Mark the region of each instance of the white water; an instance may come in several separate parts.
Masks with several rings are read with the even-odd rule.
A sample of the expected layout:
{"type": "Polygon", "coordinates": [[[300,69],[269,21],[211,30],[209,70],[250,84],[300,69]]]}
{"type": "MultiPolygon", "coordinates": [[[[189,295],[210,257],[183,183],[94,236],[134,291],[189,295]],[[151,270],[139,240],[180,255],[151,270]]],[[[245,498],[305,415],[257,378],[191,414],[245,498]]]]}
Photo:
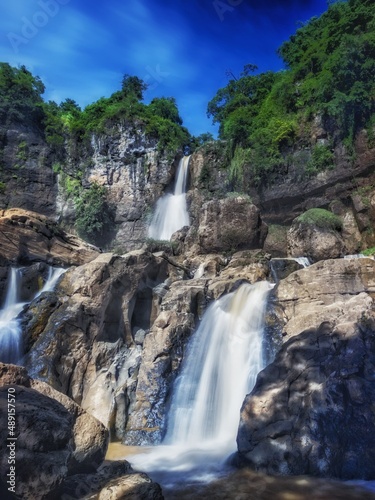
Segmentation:
{"type": "MultiPolygon", "coordinates": [[[[21,327],[18,316],[27,302],[19,302],[19,292],[22,281],[22,269],[11,268],[6,297],[3,307],[0,311],[0,362],[18,364],[22,356],[21,327]]],[[[40,291],[36,294],[34,298],[38,297],[41,293],[53,290],[59,278],[66,270],[59,268],[49,268],[49,273],[46,282],[40,291]]]]}
{"type": "Polygon", "coordinates": [[[294,261],[301,265],[305,268],[310,266],[311,264],[311,263],[308,257],[297,257],[292,259],[294,260],[294,261]]]}
{"type": "Polygon", "coordinates": [[[190,224],[189,215],[187,210],[186,195],[186,188],[188,172],[188,167],[190,156],[184,156],[179,163],[176,179],[174,193],[165,195],[158,200],[153,218],[149,228],[148,237],[159,240],[169,240],[174,232],[190,224]]]}
{"type": "Polygon", "coordinates": [[[201,479],[211,468],[221,468],[230,454],[236,451],[236,439],[240,415],[240,409],[245,397],[253,389],[258,372],[263,368],[262,345],[263,324],[267,295],[272,286],[265,281],[254,285],[242,285],[236,292],[226,295],[211,305],[204,315],[201,324],[192,338],[182,368],[181,374],[175,384],[167,433],[162,446],[156,448],[150,453],[128,458],[136,469],[148,471],[170,471],[174,472],[199,470],[201,479]]]}

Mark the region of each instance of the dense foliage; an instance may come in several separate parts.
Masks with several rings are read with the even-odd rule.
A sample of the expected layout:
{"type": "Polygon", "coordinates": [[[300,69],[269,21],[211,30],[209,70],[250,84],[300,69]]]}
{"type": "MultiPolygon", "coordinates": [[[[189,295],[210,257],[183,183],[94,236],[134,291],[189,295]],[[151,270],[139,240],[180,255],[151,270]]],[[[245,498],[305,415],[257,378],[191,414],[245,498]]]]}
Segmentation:
{"type": "Polygon", "coordinates": [[[0,120],[3,125],[8,126],[15,123],[40,124],[43,116],[42,106],[42,95],[45,91],[45,87],[39,77],[35,77],[23,66],[16,68],[12,67],[7,63],[0,63],[0,120]]]}
{"type": "Polygon", "coordinates": [[[257,67],[248,65],[238,79],[233,77],[225,88],[220,89],[208,105],[208,113],[219,126],[219,137],[226,141],[231,159],[231,173],[246,182],[246,175],[254,185],[274,181],[287,163],[285,153],[295,145],[311,146],[311,129],[314,119],[318,119],[333,141],[328,146],[314,151],[305,171],[307,176],[333,166],[333,142],[342,139],[350,147],[358,130],[374,124],[375,98],[375,25],[373,0],[349,0],[332,3],[327,11],[321,17],[312,19],[298,30],[278,51],[288,68],[277,73],[269,72],[253,75],[257,67]]]}
{"type": "Polygon", "coordinates": [[[118,123],[124,123],[146,132],[146,134],[158,140],[159,149],[174,152],[188,145],[192,139],[186,128],[182,127],[182,121],[174,98],[154,98],[148,106],[142,102],[144,90],[148,87],[142,80],[134,76],[125,75],[122,82],[122,88],[107,98],[103,97],[91,104],[81,111],[74,101],[68,99],[58,106],[53,102],[46,103],[44,107],[46,116],[45,122],[48,141],[52,144],[57,144],[58,138],[64,137],[64,131],[77,141],[85,141],[93,132],[103,134],[118,123]]]}

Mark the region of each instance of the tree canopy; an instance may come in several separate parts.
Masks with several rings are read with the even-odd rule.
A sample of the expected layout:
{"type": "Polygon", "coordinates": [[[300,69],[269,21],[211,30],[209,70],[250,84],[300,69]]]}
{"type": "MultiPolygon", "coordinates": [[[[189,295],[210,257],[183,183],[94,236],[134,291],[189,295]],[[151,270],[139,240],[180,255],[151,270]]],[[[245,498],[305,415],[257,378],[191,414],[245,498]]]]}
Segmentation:
{"type": "Polygon", "coordinates": [[[375,21],[373,0],[350,0],[331,3],[327,11],[318,18],[314,17],[304,25],[280,47],[279,52],[287,67],[284,71],[253,74],[257,67],[247,64],[239,78],[232,77],[225,88],[220,88],[208,105],[207,112],[219,126],[219,137],[227,141],[235,171],[244,171],[238,168],[238,159],[243,158],[243,168],[250,168],[249,174],[256,183],[269,181],[272,177],[270,173],[282,169],[284,160],[281,153],[288,146],[310,140],[308,132],[315,117],[319,117],[327,130],[335,130],[334,140],[345,140],[352,143],[358,130],[374,123],[375,101],[375,21]]]}

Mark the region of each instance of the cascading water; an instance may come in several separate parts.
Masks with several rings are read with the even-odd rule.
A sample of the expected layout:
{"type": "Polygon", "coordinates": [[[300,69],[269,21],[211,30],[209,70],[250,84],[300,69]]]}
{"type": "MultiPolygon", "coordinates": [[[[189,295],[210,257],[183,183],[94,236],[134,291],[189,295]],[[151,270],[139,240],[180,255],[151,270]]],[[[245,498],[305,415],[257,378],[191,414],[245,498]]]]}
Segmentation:
{"type": "MultiPolygon", "coordinates": [[[[21,335],[21,325],[18,316],[27,302],[19,302],[19,292],[22,281],[22,269],[18,269],[12,268],[10,272],[10,277],[8,283],[7,293],[3,307],[0,311],[0,362],[18,364],[22,356],[21,335]]],[[[53,290],[59,278],[65,271],[63,268],[49,268],[48,276],[42,289],[36,294],[34,298],[38,297],[41,293],[53,290]]]]}
{"type": "Polygon", "coordinates": [[[190,156],[185,156],[180,160],[177,172],[174,194],[167,194],[158,200],[153,218],[149,227],[148,236],[158,240],[169,240],[174,232],[190,224],[189,215],[187,210],[186,195],[186,188],[188,172],[188,167],[190,156]]]}
{"type": "Polygon", "coordinates": [[[171,407],[167,433],[162,446],[156,448],[150,453],[128,458],[134,467],[148,472],[159,471],[192,471],[218,467],[222,466],[228,456],[236,450],[236,437],[239,423],[240,409],[245,397],[253,388],[258,373],[263,368],[262,341],[263,324],[267,295],[272,286],[267,281],[252,285],[243,285],[235,292],[222,297],[210,306],[203,318],[201,324],[192,338],[182,368],[181,374],[176,381],[171,407]]]}

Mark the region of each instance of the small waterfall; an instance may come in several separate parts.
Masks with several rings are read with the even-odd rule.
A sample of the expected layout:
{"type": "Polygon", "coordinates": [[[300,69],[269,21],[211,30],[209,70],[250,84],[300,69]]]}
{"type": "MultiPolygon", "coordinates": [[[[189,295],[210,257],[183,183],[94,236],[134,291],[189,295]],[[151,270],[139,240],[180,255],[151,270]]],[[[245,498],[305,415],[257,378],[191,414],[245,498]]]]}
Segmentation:
{"type": "MultiPolygon", "coordinates": [[[[22,283],[22,269],[11,268],[10,275],[5,301],[3,307],[0,311],[0,361],[6,363],[11,363],[15,364],[19,363],[22,356],[21,327],[18,316],[24,307],[29,302],[20,302],[18,297],[20,288],[22,283]]],[[[34,299],[44,292],[53,290],[58,280],[65,270],[61,268],[49,268],[48,276],[44,285],[40,291],[35,295],[34,299]]]]}
{"type": "Polygon", "coordinates": [[[309,267],[311,264],[311,263],[308,257],[294,257],[293,260],[305,268],[309,267]]]}
{"type": "Polygon", "coordinates": [[[167,194],[158,200],[153,218],[149,228],[148,237],[159,240],[169,240],[174,232],[190,224],[189,215],[187,210],[186,197],[186,188],[188,173],[188,167],[190,156],[184,156],[180,161],[178,166],[174,192],[173,194],[167,194]]]}
{"type": "Polygon", "coordinates": [[[236,438],[239,422],[241,406],[245,397],[253,388],[259,371],[263,368],[262,343],[263,324],[267,295],[272,286],[267,281],[252,285],[243,285],[235,292],[227,295],[214,302],[207,310],[198,329],[192,338],[183,364],[181,374],[176,381],[172,401],[167,433],[162,446],[156,448],[149,454],[139,455],[129,458],[133,465],[141,470],[151,471],[189,471],[211,467],[220,467],[231,453],[236,452],[236,438]]]}
{"type": "Polygon", "coordinates": [[[5,302],[2,310],[0,310],[0,361],[6,363],[17,363],[21,356],[20,336],[21,332],[19,323],[16,318],[26,304],[18,301],[18,296],[19,284],[21,276],[20,270],[12,268],[10,274],[5,302]]]}

